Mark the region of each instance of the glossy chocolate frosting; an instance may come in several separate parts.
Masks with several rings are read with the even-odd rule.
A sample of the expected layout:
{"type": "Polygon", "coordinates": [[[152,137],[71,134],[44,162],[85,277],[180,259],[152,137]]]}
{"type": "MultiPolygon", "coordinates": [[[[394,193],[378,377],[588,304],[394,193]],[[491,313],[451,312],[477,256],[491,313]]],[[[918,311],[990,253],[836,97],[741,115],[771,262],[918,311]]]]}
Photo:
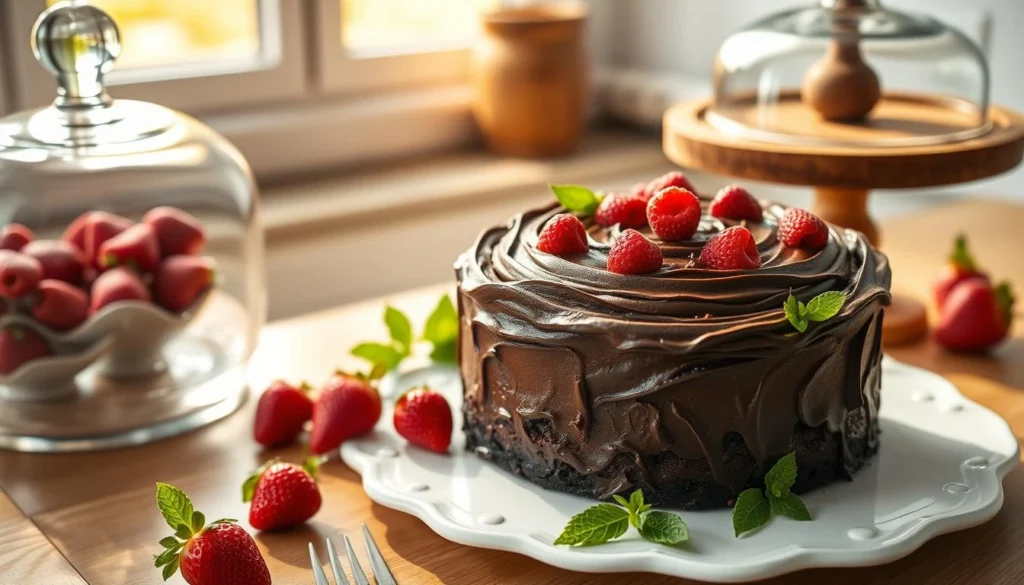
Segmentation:
{"type": "Polygon", "coordinates": [[[825,428],[842,445],[835,463],[850,474],[862,463],[864,448],[851,446],[856,439],[874,449],[880,375],[882,306],[889,303],[890,272],[886,256],[872,249],[862,234],[830,225],[829,245],[816,253],[788,247],[777,238],[777,224],[786,208],[765,203],[762,223],[741,222],[753,232],[763,264],[757,270],[719,271],[700,268],[695,260],[705,242],[716,233],[736,223],[705,216],[691,241],[660,244],[666,261],[656,274],[623,276],[606,270],[608,252],[618,230],[587,223],[591,251],[578,257],[563,258],[539,252],[535,246],[544,223],[564,209],[553,205],[519,214],[506,226],[486,230],[456,264],[462,326],[460,348],[467,425],[477,425],[470,449],[484,444],[479,435],[547,466],[566,466],[585,479],[588,495],[601,498],[641,484],[648,491],[683,480],[654,465],[666,454],[707,467],[712,480],[734,494],[755,483],[776,459],[793,450],[795,430],[825,428]],[[790,292],[805,303],[824,291],[846,291],[848,298],[839,315],[798,335],[787,320],[782,307],[790,292]],[[724,440],[739,435],[754,464],[742,465],[725,457],[724,440]]]}

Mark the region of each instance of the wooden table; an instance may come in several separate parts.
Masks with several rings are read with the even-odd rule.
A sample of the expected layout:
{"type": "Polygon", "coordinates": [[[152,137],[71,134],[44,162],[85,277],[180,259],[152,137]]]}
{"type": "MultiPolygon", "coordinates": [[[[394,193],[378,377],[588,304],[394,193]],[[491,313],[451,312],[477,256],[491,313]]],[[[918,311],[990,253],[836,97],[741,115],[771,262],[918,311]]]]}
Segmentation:
{"type": "MultiPolygon", "coordinates": [[[[211,428],[148,446],[101,453],[47,456],[0,453],[0,487],[20,510],[0,494],[0,585],[142,585],[162,582],[151,560],[167,530],[154,505],[154,481],[165,481],[181,486],[208,517],[247,517],[238,488],[249,470],[270,456],[299,460],[298,448],[264,452],[250,439],[254,400],[238,413],[211,428]]],[[[324,508],[308,525],[294,532],[256,536],[277,585],[311,585],[306,542],[356,532],[361,521],[374,531],[401,585],[439,583],[464,585],[501,584],[557,585],[631,583],[683,585],[689,581],[642,574],[591,575],[562,571],[516,554],[468,548],[443,540],[417,519],[372,503],[362,492],[357,474],[336,460],[323,467],[324,508]]],[[[939,537],[902,561],[874,568],[806,571],[766,582],[773,585],[838,584],[1007,585],[1024,583],[1024,471],[1017,469],[1005,480],[1006,502],[998,517],[979,527],[939,537]]],[[[886,243],[896,274],[895,287],[925,299],[930,279],[940,265],[954,232],[962,228],[969,234],[979,258],[996,276],[1010,278],[1019,292],[1024,294],[1024,207],[972,201],[886,224],[886,243]]],[[[347,351],[355,341],[385,337],[380,318],[385,300],[405,309],[419,323],[446,286],[438,286],[274,324],[265,329],[251,375],[258,388],[275,377],[320,381],[336,366],[356,366],[347,351]]],[[[927,343],[891,352],[899,359],[944,373],[970,397],[1006,417],[1019,438],[1024,435],[1024,318],[1015,326],[1015,338],[989,357],[951,357],[927,343]]],[[[170,582],[183,583],[179,574],[170,582]]]]}

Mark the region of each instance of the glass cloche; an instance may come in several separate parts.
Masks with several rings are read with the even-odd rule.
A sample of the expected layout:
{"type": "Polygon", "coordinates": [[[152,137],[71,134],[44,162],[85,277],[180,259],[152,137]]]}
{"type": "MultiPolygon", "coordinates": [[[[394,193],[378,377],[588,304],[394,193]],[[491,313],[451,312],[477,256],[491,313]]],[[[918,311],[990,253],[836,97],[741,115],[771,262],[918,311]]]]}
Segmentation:
{"type": "Polygon", "coordinates": [[[707,114],[707,121],[722,132],[773,143],[836,146],[902,147],[959,142],[989,132],[989,71],[980,47],[962,33],[928,16],[903,13],[882,7],[880,0],[822,0],[818,5],[775,14],[752,24],[728,38],[719,51],[715,64],[714,105],[707,114]]]}
{"type": "Polygon", "coordinates": [[[263,239],[259,221],[257,190],[246,162],[232,145],[197,120],[154,104],[110,98],[102,81],[121,51],[118,27],[104,11],[80,2],[61,2],[46,10],[36,22],[32,46],[39,62],[57,78],[57,99],[51,106],[0,120],[0,289],[0,447],[32,451],[80,450],[144,442],[195,428],[232,413],[246,396],[245,367],[265,317],[263,239]]]}

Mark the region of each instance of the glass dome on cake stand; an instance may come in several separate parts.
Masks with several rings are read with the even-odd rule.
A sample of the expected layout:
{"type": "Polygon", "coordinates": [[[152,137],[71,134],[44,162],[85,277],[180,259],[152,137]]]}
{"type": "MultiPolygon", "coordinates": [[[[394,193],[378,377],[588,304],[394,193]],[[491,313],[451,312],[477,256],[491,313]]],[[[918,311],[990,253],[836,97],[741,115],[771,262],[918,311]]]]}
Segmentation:
{"type": "MultiPolygon", "coordinates": [[[[1016,112],[990,104],[990,72],[983,53],[976,44],[960,32],[928,16],[893,11],[882,6],[880,0],[822,0],[817,4],[768,16],[731,35],[722,45],[714,63],[713,96],[673,106],[664,117],[666,155],[680,165],[741,178],[815,187],[813,210],[827,221],[864,232],[876,247],[881,236],[867,209],[870,189],[898,189],[949,185],[997,175],[1019,165],[1024,149],[1024,119],[1016,112]]],[[[928,328],[923,307],[900,296],[886,315],[886,343],[917,340],[928,328]]]]}
{"type": "MultiPolygon", "coordinates": [[[[197,120],[154,104],[110,98],[102,82],[121,50],[117,25],[104,11],[84,3],[60,2],[44,12],[34,26],[33,49],[41,65],[57,78],[57,98],[50,107],[15,114],[0,121],[0,214],[5,225],[15,222],[29,227],[38,239],[75,241],[73,222],[88,212],[98,226],[96,211],[114,214],[122,227],[139,221],[154,208],[171,206],[193,216],[205,234],[205,249],[172,253],[200,255],[208,260],[190,262],[213,269],[214,279],[184,306],[171,307],[155,292],[163,272],[128,263],[143,284],[154,289],[153,302],[134,300],[109,303],[72,328],[55,329],[34,318],[32,296],[7,300],[0,334],[18,333],[9,339],[41,338],[48,352],[0,376],[0,447],[28,451],[84,450],[145,442],[196,428],[231,414],[247,396],[245,368],[266,313],[263,250],[256,188],[246,161],[232,145],[197,120]]],[[[94,246],[82,254],[87,268],[74,285],[91,295],[105,270],[94,246]]],[[[76,246],[86,248],[103,238],[100,227],[86,227],[76,246]]],[[[165,246],[162,263],[170,253],[165,246]]]]}

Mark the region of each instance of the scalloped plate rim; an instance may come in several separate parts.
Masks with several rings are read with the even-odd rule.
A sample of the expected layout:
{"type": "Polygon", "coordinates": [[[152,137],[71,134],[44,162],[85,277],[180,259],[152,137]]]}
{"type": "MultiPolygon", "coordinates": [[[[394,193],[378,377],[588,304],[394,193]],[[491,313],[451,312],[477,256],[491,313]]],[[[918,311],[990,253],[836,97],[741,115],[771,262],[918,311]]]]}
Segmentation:
{"type": "MultiPolygon", "coordinates": [[[[434,503],[409,497],[396,490],[376,485],[373,476],[382,468],[379,459],[364,453],[351,442],[342,445],[341,456],[345,462],[361,475],[363,487],[369,497],[379,504],[416,516],[443,538],[463,545],[520,553],[558,568],[589,573],[644,572],[723,583],[765,579],[796,571],[813,568],[863,567],[888,563],[907,556],[936,536],[977,526],[993,518],[1002,507],[1005,497],[1002,481],[1020,462],[1020,444],[1013,439],[1014,454],[986,467],[985,473],[995,475],[997,492],[985,502],[965,508],[959,505],[943,514],[921,521],[888,537],[872,548],[817,548],[795,543],[746,557],[742,564],[726,564],[669,555],[671,549],[661,552],[656,544],[643,551],[617,552],[607,547],[591,548],[554,547],[528,534],[490,532],[461,525],[445,518],[434,503]]],[[[1014,436],[1008,424],[997,414],[964,396],[955,385],[938,374],[885,357],[886,364],[891,367],[904,368],[929,377],[935,385],[933,391],[954,396],[963,403],[969,404],[1000,422],[1008,442],[1014,436]]]]}

